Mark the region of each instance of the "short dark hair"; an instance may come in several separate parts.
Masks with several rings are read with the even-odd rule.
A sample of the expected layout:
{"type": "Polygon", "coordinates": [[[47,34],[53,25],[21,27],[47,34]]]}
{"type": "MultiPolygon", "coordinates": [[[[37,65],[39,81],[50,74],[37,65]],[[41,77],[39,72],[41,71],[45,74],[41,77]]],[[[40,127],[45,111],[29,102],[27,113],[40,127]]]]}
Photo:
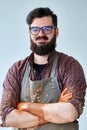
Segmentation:
{"type": "Polygon", "coordinates": [[[47,7],[43,8],[44,7],[38,7],[40,8],[33,9],[27,16],[26,20],[28,25],[30,26],[30,24],[32,24],[34,18],[40,18],[46,16],[51,16],[52,17],[52,21],[55,27],[56,26],[57,28],[57,18],[56,14],[52,13],[54,12],[52,11],[47,7]]]}

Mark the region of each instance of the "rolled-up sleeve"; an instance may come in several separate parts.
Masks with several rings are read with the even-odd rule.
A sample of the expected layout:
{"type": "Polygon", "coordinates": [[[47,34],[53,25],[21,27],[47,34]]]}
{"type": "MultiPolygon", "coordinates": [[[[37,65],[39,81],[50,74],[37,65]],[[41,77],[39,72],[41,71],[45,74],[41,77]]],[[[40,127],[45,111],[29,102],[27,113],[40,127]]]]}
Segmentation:
{"type": "Polygon", "coordinates": [[[5,123],[5,119],[7,114],[8,114],[13,110],[15,109],[18,103],[19,101],[20,103],[20,96],[21,86],[21,82],[23,77],[24,71],[25,73],[26,66],[29,61],[28,60],[29,57],[26,57],[25,59],[18,61],[11,66],[6,75],[5,79],[3,83],[3,88],[1,102],[1,115],[3,123],[2,125],[6,124],[5,123]]]}
{"type": "Polygon", "coordinates": [[[63,80],[63,84],[65,88],[66,87],[68,88],[68,92],[72,92],[73,93],[73,97],[72,98],[69,102],[73,104],[77,111],[80,117],[81,113],[82,114],[85,101],[86,87],[86,82],[84,72],[82,67],[77,60],[76,60],[72,58],[71,59],[70,61],[67,61],[67,64],[63,80]]]}
{"type": "Polygon", "coordinates": [[[4,124],[5,119],[6,115],[10,113],[13,109],[15,109],[17,104],[19,101],[20,86],[19,81],[19,75],[16,69],[15,65],[13,65],[9,70],[7,74],[3,83],[3,89],[1,103],[1,113],[3,124],[4,124]]]}

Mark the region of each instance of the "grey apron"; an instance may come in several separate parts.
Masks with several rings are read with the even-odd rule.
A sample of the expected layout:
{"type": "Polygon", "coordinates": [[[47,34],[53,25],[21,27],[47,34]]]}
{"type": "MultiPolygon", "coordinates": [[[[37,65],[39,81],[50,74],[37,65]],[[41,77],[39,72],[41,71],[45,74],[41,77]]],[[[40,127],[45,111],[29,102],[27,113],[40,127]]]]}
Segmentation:
{"type": "MultiPolygon", "coordinates": [[[[24,76],[22,82],[21,89],[21,93],[20,98],[22,102],[28,102],[26,101],[33,102],[39,103],[37,102],[46,103],[51,103],[58,102],[61,92],[59,86],[56,74],[56,67],[58,59],[57,53],[55,52],[54,60],[53,62],[51,74],[49,78],[41,80],[31,81],[29,77],[30,67],[28,63],[27,65],[24,76]]],[[[21,128],[17,129],[17,128],[14,130],[78,130],[78,124],[76,123],[69,123],[61,124],[47,123],[49,124],[45,124],[35,129],[26,128],[22,129],[21,128]]]]}

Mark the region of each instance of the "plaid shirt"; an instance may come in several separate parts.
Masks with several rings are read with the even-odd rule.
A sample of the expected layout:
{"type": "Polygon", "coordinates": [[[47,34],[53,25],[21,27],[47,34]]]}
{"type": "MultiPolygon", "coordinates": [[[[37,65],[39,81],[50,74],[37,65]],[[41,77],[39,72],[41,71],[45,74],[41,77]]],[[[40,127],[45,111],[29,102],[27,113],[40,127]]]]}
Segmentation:
{"type": "MultiPolygon", "coordinates": [[[[57,72],[57,78],[60,86],[60,90],[63,91],[64,88],[68,88],[68,92],[72,92],[73,94],[73,98],[68,101],[73,104],[77,111],[80,117],[81,112],[82,113],[84,105],[85,100],[86,86],[86,82],[84,74],[82,67],[77,60],[72,57],[67,55],[63,53],[58,52],[58,62],[56,70],[57,72]]],[[[1,112],[3,123],[4,124],[5,119],[6,115],[12,111],[12,110],[16,108],[16,106],[20,100],[21,83],[22,81],[23,75],[25,71],[28,61],[31,67],[31,68],[29,76],[32,79],[30,80],[35,80],[37,79],[35,71],[33,67],[33,65],[34,57],[33,52],[30,56],[13,64],[10,69],[9,69],[4,81],[3,86],[3,92],[1,102],[1,112]]],[[[54,52],[51,52],[48,58],[48,63],[45,67],[45,68],[42,73],[41,78],[42,79],[47,78],[50,76],[52,64],[54,56],[54,52]]]]}

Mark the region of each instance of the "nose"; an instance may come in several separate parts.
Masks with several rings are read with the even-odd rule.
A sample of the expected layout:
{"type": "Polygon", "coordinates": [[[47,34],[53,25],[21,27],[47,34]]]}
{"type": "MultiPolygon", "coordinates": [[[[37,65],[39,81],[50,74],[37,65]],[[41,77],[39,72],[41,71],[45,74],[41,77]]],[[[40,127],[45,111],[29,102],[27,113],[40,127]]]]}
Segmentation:
{"type": "Polygon", "coordinates": [[[40,36],[44,36],[45,34],[41,28],[38,35],[40,36]]]}

